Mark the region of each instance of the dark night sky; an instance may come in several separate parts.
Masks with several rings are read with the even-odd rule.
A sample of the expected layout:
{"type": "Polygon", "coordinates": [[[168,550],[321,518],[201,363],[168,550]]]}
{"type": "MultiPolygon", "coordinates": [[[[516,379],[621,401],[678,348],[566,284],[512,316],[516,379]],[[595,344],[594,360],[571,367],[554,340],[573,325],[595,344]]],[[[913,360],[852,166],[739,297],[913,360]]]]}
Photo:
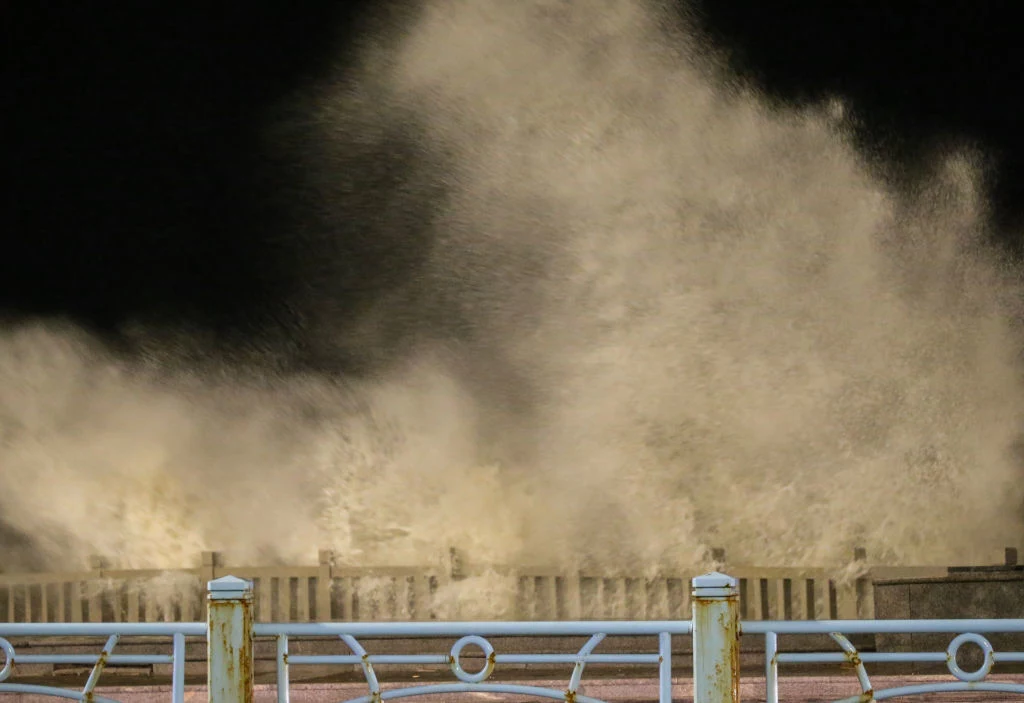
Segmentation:
{"type": "MultiPolygon", "coordinates": [[[[387,2],[309,2],[298,3],[217,3],[197,13],[191,3],[0,3],[4,50],[3,162],[8,170],[0,268],[0,307],[9,318],[57,314],[109,335],[130,319],[163,326],[208,328],[227,340],[249,342],[258,330],[276,330],[288,336],[301,327],[302,310],[293,304],[303,290],[331,277],[341,311],[374,295],[374,283],[403,271],[358,223],[373,220],[380,194],[400,186],[400,176],[386,170],[368,176],[367,197],[351,198],[341,231],[327,230],[295,205],[293,167],[270,160],[258,141],[266,110],[306,83],[326,74],[330,63],[350,59],[353,43],[371,22],[396,21],[387,2]],[[319,258],[329,263],[321,271],[309,266],[319,258]]],[[[1015,105],[1023,70],[1009,2],[966,0],[925,1],[715,0],[702,8],[708,32],[731,49],[736,69],[763,82],[781,99],[797,101],[837,92],[852,99],[862,122],[863,148],[893,158],[893,173],[911,172],[919,149],[950,136],[976,139],[995,154],[999,168],[990,185],[998,222],[1009,232],[1024,214],[1024,139],[1015,105]]],[[[1001,234],[1005,242],[1017,247],[1017,235],[1001,234]]]]}

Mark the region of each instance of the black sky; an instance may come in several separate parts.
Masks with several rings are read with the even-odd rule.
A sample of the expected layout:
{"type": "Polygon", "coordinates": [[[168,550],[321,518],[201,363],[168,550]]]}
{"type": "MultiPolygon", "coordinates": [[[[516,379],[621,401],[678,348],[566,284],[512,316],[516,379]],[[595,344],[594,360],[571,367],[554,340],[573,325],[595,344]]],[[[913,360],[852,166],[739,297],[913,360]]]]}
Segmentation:
{"type": "MultiPolygon", "coordinates": [[[[310,212],[308,224],[294,197],[295,168],[269,158],[260,138],[266,111],[352,56],[354,44],[374,22],[394,21],[395,2],[218,3],[204,7],[190,3],[34,3],[0,2],[3,43],[3,162],[8,172],[0,265],[0,310],[9,320],[40,315],[64,317],[111,336],[127,322],[138,320],[168,328],[202,328],[231,341],[290,334],[302,326],[301,292],[321,277],[348,271],[337,283],[339,315],[374,294],[374,282],[401,273],[401,258],[357,225],[378,218],[389,188],[400,189],[401,158],[371,176],[366,197],[352,197],[347,228],[327,232],[310,212]],[[344,258],[321,273],[310,269],[310,261],[344,258]]],[[[970,0],[919,1],[709,0],[699,8],[709,34],[731,51],[735,70],[761,82],[781,100],[797,102],[835,93],[850,97],[863,126],[859,135],[864,151],[882,156],[893,174],[912,174],[922,149],[951,137],[976,140],[993,154],[998,168],[990,184],[999,239],[1019,247],[1018,225],[1024,221],[1024,137],[1016,104],[1024,68],[1011,16],[1013,3],[970,0]]],[[[366,154],[367,166],[379,163],[379,155],[366,154]]]]}

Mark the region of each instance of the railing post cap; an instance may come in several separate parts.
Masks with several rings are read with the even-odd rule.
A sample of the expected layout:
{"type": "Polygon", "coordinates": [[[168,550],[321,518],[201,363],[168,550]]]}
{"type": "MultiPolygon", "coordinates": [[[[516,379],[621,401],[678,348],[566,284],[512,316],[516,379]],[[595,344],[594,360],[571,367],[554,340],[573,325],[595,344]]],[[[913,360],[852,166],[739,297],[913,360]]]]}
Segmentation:
{"type": "Polygon", "coordinates": [[[692,578],[692,585],[694,589],[735,589],[738,584],[737,579],[719,572],[711,572],[692,578]]]}
{"type": "Polygon", "coordinates": [[[210,599],[219,600],[237,599],[251,594],[253,589],[253,585],[251,581],[229,575],[208,582],[207,588],[210,599]]]}

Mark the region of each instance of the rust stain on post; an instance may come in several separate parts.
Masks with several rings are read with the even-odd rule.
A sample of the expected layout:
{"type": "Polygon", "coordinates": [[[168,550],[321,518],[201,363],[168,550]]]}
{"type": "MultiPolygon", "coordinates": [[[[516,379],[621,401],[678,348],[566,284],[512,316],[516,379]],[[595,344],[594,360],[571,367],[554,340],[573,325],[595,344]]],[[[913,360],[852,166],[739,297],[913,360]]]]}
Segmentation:
{"type": "Polygon", "coordinates": [[[693,579],[694,699],[695,703],[736,703],[739,699],[739,597],[736,580],[724,574],[713,572],[693,579]]]}
{"type": "Polygon", "coordinates": [[[253,610],[251,582],[229,576],[209,582],[208,633],[209,703],[253,703],[253,610]]]}

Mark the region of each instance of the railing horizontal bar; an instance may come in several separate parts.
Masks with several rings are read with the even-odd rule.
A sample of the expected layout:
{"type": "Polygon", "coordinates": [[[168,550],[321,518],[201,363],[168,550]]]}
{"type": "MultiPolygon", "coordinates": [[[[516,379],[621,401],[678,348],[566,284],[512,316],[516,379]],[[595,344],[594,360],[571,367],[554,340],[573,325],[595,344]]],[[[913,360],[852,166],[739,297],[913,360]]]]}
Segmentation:
{"type": "MultiPolygon", "coordinates": [[[[64,655],[58,654],[24,655],[18,654],[15,661],[20,664],[80,664],[95,665],[99,659],[101,655],[64,655]]],[[[107,664],[173,664],[173,655],[110,655],[106,657],[107,664]]]]}
{"type": "MultiPolygon", "coordinates": [[[[497,664],[575,664],[580,658],[574,654],[499,654],[494,657],[497,664]]],[[[372,664],[449,664],[451,660],[447,654],[372,654],[367,659],[372,664]]],[[[288,664],[362,664],[362,657],[354,654],[313,654],[311,655],[292,655],[288,657],[288,664]]],[[[658,664],[658,654],[592,654],[587,658],[587,662],[593,664],[658,664]]],[[[22,661],[23,657],[18,657],[18,661],[22,661]]]]}
{"type": "Polygon", "coordinates": [[[119,634],[123,636],[153,636],[168,637],[178,633],[188,636],[205,637],[207,633],[207,624],[203,622],[179,623],[119,623],[103,622],[101,623],[34,623],[30,624],[8,623],[0,623],[0,637],[37,636],[109,636],[113,634],[119,634]]]}
{"type": "MultiPolygon", "coordinates": [[[[497,636],[586,636],[602,633],[612,636],[631,636],[656,635],[662,632],[678,635],[690,635],[693,627],[690,621],[556,621],[552,622],[483,622],[265,623],[254,624],[254,636],[268,637],[277,635],[335,637],[341,634],[374,637],[462,636],[470,634],[497,636]]],[[[851,634],[928,633],[1011,633],[1024,632],[1024,619],[947,619],[943,620],[839,620],[817,621],[746,621],[741,624],[743,634],[828,634],[832,632],[851,634]]],[[[0,623],[0,636],[108,636],[115,633],[124,636],[170,636],[176,633],[197,637],[206,635],[206,623],[0,623]]]]}
{"type": "MultiPolygon", "coordinates": [[[[527,664],[536,663],[559,664],[575,664],[580,658],[575,654],[497,654],[494,661],[498,664],[527,664]]],[[[450,663],[449,654],[437,655],[369,655],[366,660],[372,664],[435,664],[446,665],[450,663]]],[[[363,663],[363,657],[356,655],[289,655],[288,660],[289,665],[350,665],[363,663]]],[[[659,654],[597,654],[587,657],[587,663],[604,664],[659,664],[659,654]]]]}
{"type": "Polygon", "coordinates": [[[327,636],[336,637],[343,634],[359,637],[411,637],[440,636],[459,637],[469,635],[492,636],[589,636],[602,633],[611,636],[630,636],[657,635],[663,632],[678,635],[689,635],[693,629],[690,621],[606,621],[496,622],[410,622],[344,623],[337,622],[323,623],[258,623],[254,625],[254,636],[267,637],[280,635],[297,636],[327,636]]]}
{"type": "MultiPolygon", "coordinates": [[[[579,658],[576,654],[510,654],[504,655],[498,654],[495,658],[496,663],[524,664],[535,663],[560,664],[575,664],[579,658]]],[[[623,664],[659,664],[660,658],[658,654],[591,654],[586,658],[586,662],[600,664],[608,663],[623,664]]]]}
{"type": "MultiPolygon", "coordinates": [[[[447,665],[449,661],[449,655],[369,655],[366,660],[371,664],[436,664],[447,665]]],[[[360,655],[288,655],[288,665],[321,665],[330,664],[335,665],[362,664],[364,660],[360,655]]]]}
{"type": "Polygon", "coordinates": [[[1024,662],[1024,652],[994,652],[994,662],[1024,662]]]}
{"type": "MultiPolygon", "coordinates": [[[[885,662],[894,663],[945,662],[947,658],[945,652],[921,652],[917,653],[862,653],[858,654],[859,659],[865,663],[885,662]]],[[[781,664],[792,663],[817,663],[844,662],[850,658],[847,654],[840,652],[813,652],[811,653],[780,653],[776,655],[776,661],[781,664]]]]}
{"type": "Polygon", "coordinates": [[[965,632],[988,633],[1007,633],[1024,632],[1024,619],[944,619],[940,620],[833,620],[811,621],[745,621],[741,623],[742,634],[765,634],[771,632],[778,634],[828,634],[834,632],[846,634],[934,633],[958,633],[965,632]]]}

